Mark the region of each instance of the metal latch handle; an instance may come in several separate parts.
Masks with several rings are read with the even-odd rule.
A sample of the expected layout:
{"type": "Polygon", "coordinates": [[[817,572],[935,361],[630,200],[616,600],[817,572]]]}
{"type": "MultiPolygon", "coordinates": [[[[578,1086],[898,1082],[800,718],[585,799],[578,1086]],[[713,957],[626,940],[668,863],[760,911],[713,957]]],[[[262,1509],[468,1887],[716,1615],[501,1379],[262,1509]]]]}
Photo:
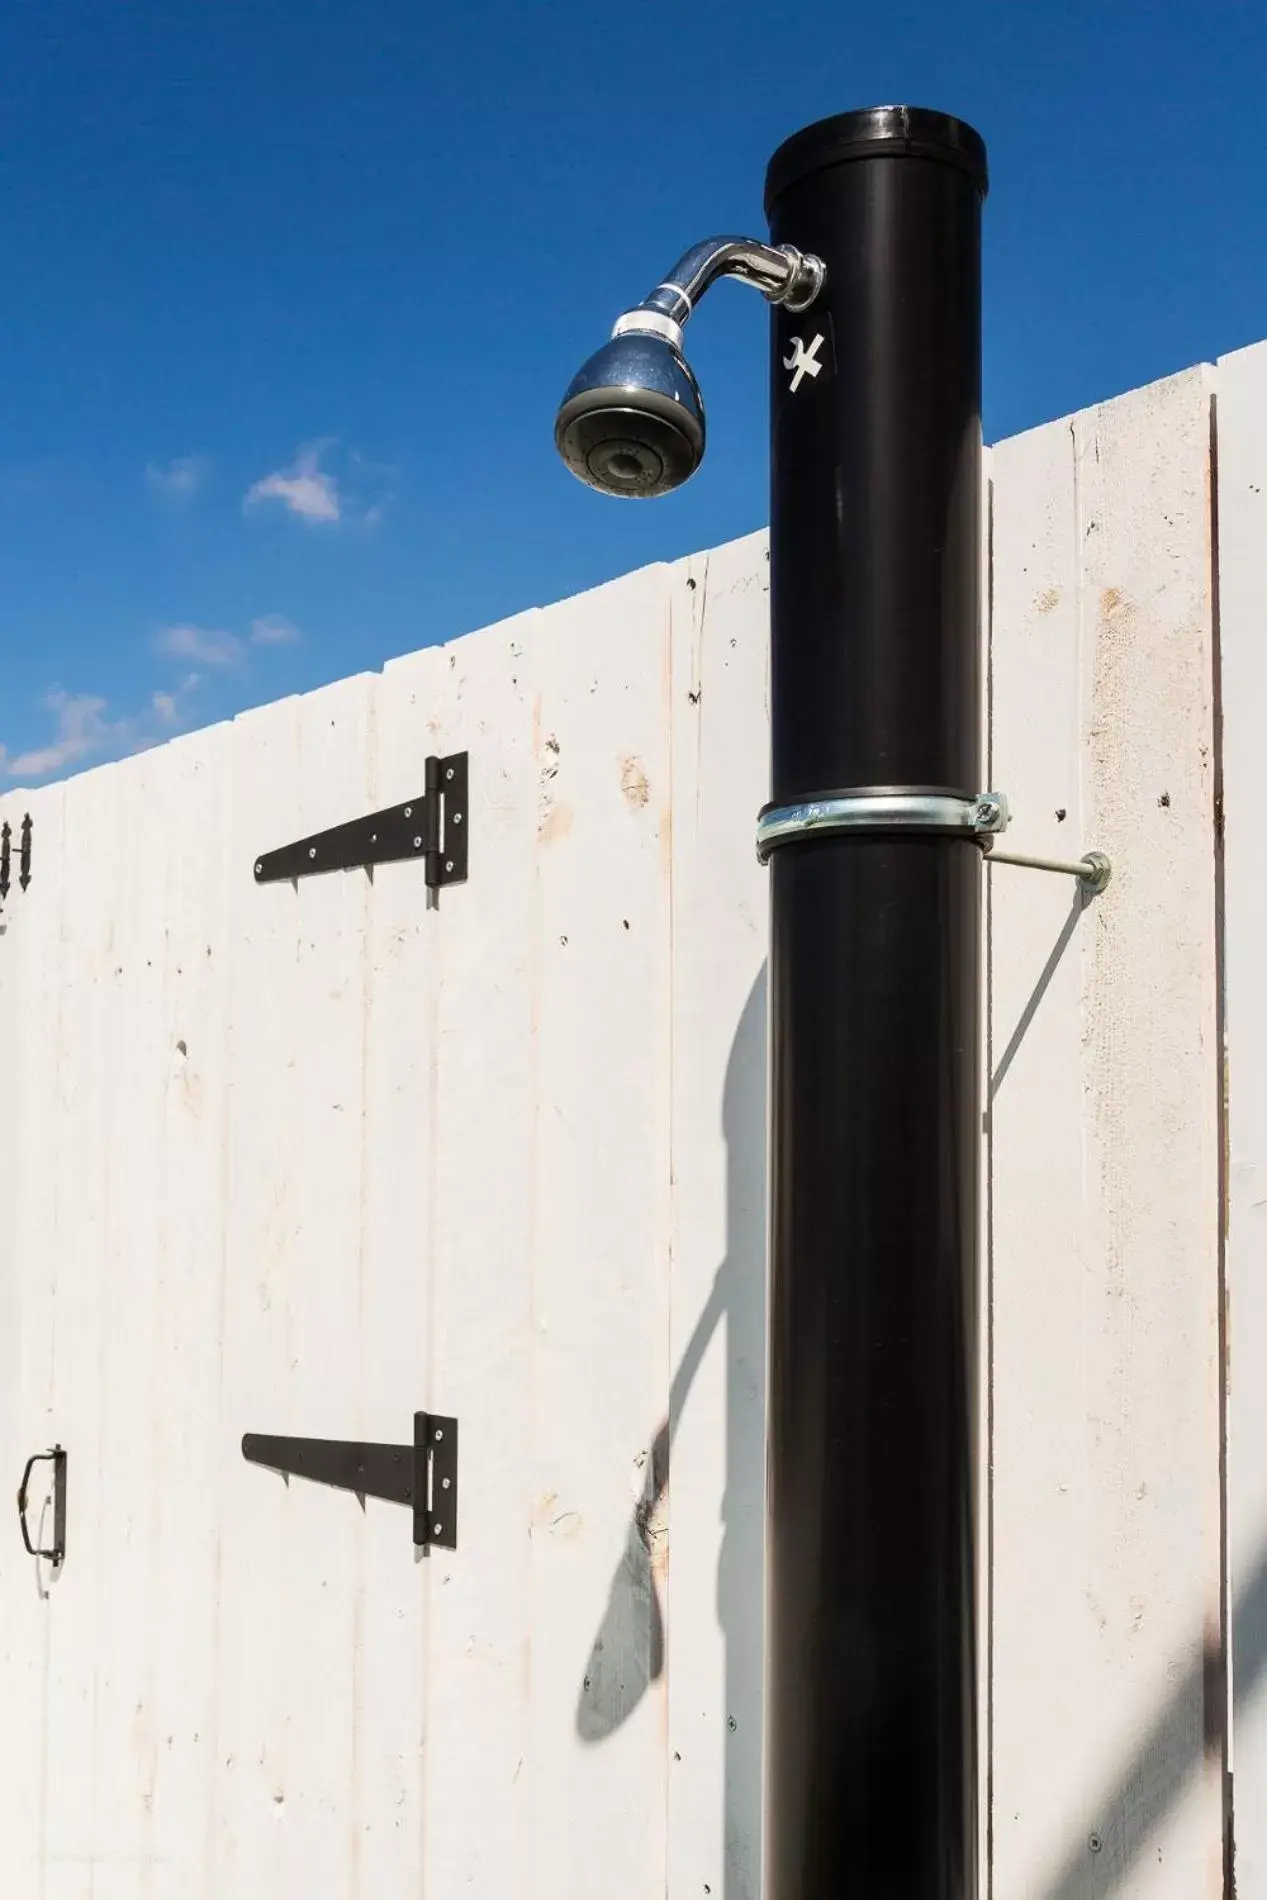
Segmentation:
{"type": "Polygon", "coordinates": [[[58,1444],[49,1451],[31,1455],[27,1460],[17,1495],[20,1528],[26,1550],[32,1557],[48,1559],[58,1568],[65,1558],[66,1494],[67,1452],[58,1444]],[[27,1522],[27,1505],[29,1484],[34,1465],[42,1461],[53,1462],[54,1516],[53,1545],[48,1549],[32,1544],[27,1522]]]}

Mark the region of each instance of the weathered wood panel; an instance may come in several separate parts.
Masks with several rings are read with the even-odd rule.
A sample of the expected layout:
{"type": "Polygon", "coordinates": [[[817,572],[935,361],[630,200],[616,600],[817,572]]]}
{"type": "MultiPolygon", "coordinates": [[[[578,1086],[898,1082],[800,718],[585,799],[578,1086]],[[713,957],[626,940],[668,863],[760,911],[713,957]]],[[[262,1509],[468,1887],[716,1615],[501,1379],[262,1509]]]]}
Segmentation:
{"type": "MultiPolygon", "coordinates": [[[[228,994],[224,1045],[223,1130],[224,1225],[222,1266],[220,1423],[216,1497],[218,1622],[215,1751],[209,1799],[199,1820],[205,1845],[207,1897],[231,1892],[250,1900],[281,1893],[286,1799],[284,1740],[287,1717],[280,1664],[289,1623],[308,1615],[288,1576],[287,1543],[292,1496],[277,1478],[243,1463],[238,1445],[243,1431],[320,1430],[295,1413],[287,1392],[291,1283],[303,1269],[293,1249],[300,1214],[294,1161],[299,1097],[293,991],[298,954],[291,892],[272,888],[262,903],[250,869],[258,853],[329,819],[300,804],[298,702],[288,701],[237,721],[231,738],[224,953],[228,994]]],[[[313,1673],[322,1674],[332,1661],[313,1650],[313,1673]]]]}
{"type": "MultiPolygon", "coordinates": [[[[427,990],[418,989],[417,1075],[411,1081],[411,1129],[396,1152],[401,1167],[418,1175],[416,1225],[406,1258],[430,1267],[432,1286],[413,1368],[418,1402],[460,1418],[459,1550],[437,1550],[421,1563],[425,1620],[413,1681],[423,1771],[409,1803],[415,1839],[403,1892],[439,1891],[459,1877],[478,1895],[525,1890],[536,1766],[530,1737],[535,1365],[533,1326],[537,1022],[535,980],[539,766],[535,745],[533,663],[525,658],[537,616],[529,613],[441,653],[419,655],[387,669],[380,699],[401,751],[416,745],[421,712],[429,750],[471,750],[471,885],[443,894],[438,911],[424,914],[402,878],[396,902],[412,933],[402,947],[400,981],[412,984],[423,961],[433,973],[427,990]],[[493,905],[467,901],[480,887],[498,892],[493,905]]],[[[395,1526],[396,1563],[404,1563],[408,1538],[395,1526]]],[[[390,1038],[396,1012],[382,1012],[382,1034],[390,1038]]],[[[405,1594],[403,1626],[417,1620],[405,1594]]]]}
{"type": "Polygon", "coordinates": [[[769,573],[766,535],[757,535],[696,558],[674,572],[673,767],[673,1172],[670,1384],[647,1529],[668,1599],[669,1893],[682,1899],[755,1900],[761,1889],[761,1681],[764,1544],[764,1490],[767,877],[754,855],[755,817],[768,788],[767,646],[769,573]]]}
{"type": "MultiPolygon", "coordinates": [[[[6,908],[0,947],[0,1146],[17,1168],[0,1233],[0,1446],[8,1468],[54,1437],[71,1446],[71,1559],[43,1600],[24,1560],[0,1563],[1,1818],[18,1900],[282,1900],[315,1893],[588,1896],[750,1900],[760,1891],[763,1503],[766,883],[751,842],[767,776],[765,536],[757,536],[519,619],[23,800],[37,816],[36,882],[6,908]],[[471,880],[430,907],[416,864],[256,888],[258,851],[419,790],[426,752],[471,751],[471,880]],[[417,1406],[461,1419],[459,1550],[415,1556],[405,1511],[246,1466],[243,1430],[407,1440],[417,1406]]],[[[1197,371],[994,451],[990,781],[1013,796],[1016,843],[1065,855],[1101,844],[1117,864],[1110,892],[1084,909],[1066,881],[1000,867],[990,872],[990,1508],[985,1524],[993,1892],[1039,1900],[1165,1900],[1221,1891],[1218,1090],[1210,372],[1197,371]]],[[[1233,1282],[1245,1323],[1231,1459],[1233,1585],[1252,1582],[1267,1509],[1254,1461],[1256,1083],[1237,1090],[1236,1013],[1250,1026],[1265,923],[1255,906],[1256,848],[1245,816],[1228,840],[1233,1282]]],[[[1243,813],[1256,742],[1260,361],[1226,365],[1222,584],[1243,813]]],[[[1240,1617],[1236,1747],[1244,1786],[1256,1778],[1256,1630],[1240,1617]]],[[[1257,1839],[1241,1800],[1242,1897],[1257,1839]]]]}
{"type": "Polygon", "coordinates": [[[1218,373],[1218,498],[1223,752],[1225,953],[1228,1141],[1227,1272],[1229,1363],[1227,1481],[1232,1654],[1235,1891],[1241,1900],[1263,1900],[1267,1893],[1267,1497],[1267,1098],[1267,1009],[1263,1001],[1267,965],[1267,828],[1264,823],[1264,749],[1267,736],[1267,346],[1260,345],[1222,360],[1218,373]]]}
{"type": "MultiPolygon", "coordinates": [[[[50,1131],[58,1126],[65,976],[59,929],[63,870],[63,787],[0,802],[0,819],[13,829],[12,887],[0,917],[4,1049],[0,1058],[0,1137],[4,1160],[3,1211],[0,1217],[0,1453],[6,1482],[16,1488],[28,1456],[51,1448],[61,1428],[53,1401],[57,1351],[55,1249],[59,1211],[46,1166],[50,1131]],[[26,893],[19,888],[17,852],[22,817],[34,816],[37,877],[26,893]]],[[[11,1519],[0,1574],[0,1704],[5,1736],[0,1777],[0,1832],[19,1891],[35,1893],[41,1877],[49,1774],[46,1716],[51,1653],[52,1597],[64,1578],[45,1564],[30,1565],[11,1519]]],[[[50,1465],[41,1463],[32,1474],[29,1509],[30,1530],[37,1545],[52,1542],[50,1465]]]]}
{"type": "Polygon", "coordinates": [[[1109,892],[1083,909],[1066,881],[1001,866],[991,872],[992,1067],[993,1797],[994,1892],[1057,1900],[1112,1894],[1182,1898],[1222,1892],[1219,1412],[1218,1094],[1210,373],[1200,369],[996,448],[993,463],[993,778],[1015,801],[1014,840],[1062,856],[1099,846],[1115,861],[1109,892]]]}

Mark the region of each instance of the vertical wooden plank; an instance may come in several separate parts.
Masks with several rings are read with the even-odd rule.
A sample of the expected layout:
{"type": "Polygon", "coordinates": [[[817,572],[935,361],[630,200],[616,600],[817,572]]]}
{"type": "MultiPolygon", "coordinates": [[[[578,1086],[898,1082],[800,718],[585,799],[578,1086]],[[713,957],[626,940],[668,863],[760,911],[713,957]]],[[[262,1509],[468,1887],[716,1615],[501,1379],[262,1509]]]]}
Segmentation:
{"type": "Polygon", "coordinates": [[[1064,1900],[1100,1895],[1173,1897],[1221,1892],[1218,1103],[1217,1088],[1209,378],[1199,369],[994,450],[994,777],[1013,798],[1017,846],[1108,850],[1116,868],[1108,894],[1083,912],[1067,884],[999,866],[992,886],[994,1353],[993,1891],[1064,1900]]]}
{"type": "Polygon", "coordinates": [[[658,1507],[669,1552],[669,1893],[682,1899],[755,1900],[761,1885],[762,1638],[764,1547],[766,1028],[767,874],[755,860],[754,821],[768,794],[767,660],[769,591],[767,537],[760,533],[693,559],[673,570],[673,1022],[671,1381],[667,1419],[666,1491],[658,1507]]]}
{"type": "Polygon", "coordinates": [[[299,1029],[294,980],[299,953],[296,895],[288,886],[256,887],[252,871],[256,856],[309,830],[300,781],[300,701],[289,701],[243,716],[232,727],[227,851],[228,991],[225,1039],[223,1309],[220,1458],[211,1506],[217,1524],[216,1778],[205,1824],[206,1900],[231,1892],[241,1900],[274,1900],[283,1893],[287,1773],[286,1632],[298,1612],[288,1590],[286,1555],[291,1489],[241,1458],[240,1443],[244,1431],[297,1430],[288,1390],[292,1353],[290,1299],[298,1268],[294,1241],[300,1216],[296,1157],[301,1083],[295,1055],[299,1029]]]}
{"type": "Polygon", "coordinates": [[[457,1551],[432,1548],[418,1571],[425,1617],[425,1772],[420,1825],[421,1891],[460,1889],[478,1900],[532,1892],[531,1813],[541,1785],[530,1732],[531,1683],[538,1653],[531,1612],[534,1391],[535,1082],[539,1027],[535,1009],[535,846],[540,785],[533,722],[538,615],[528,614],[388,668],[382,687],[402,728],[439,754],[468,751],[470,881],[442,892],[436,909],[418,919],[433,974],[411,1165],[422,1202],[421,1258],[429,1275],[429,1304],[414,1363],[418,1403],[459,1419],[457,1551]]]}
{"type": "MultiPolygon", "coordinates": [[[[410,1439],[414,1410],[444,1405],[431,1391],[435,1168],[441,1107],[437,1092],[436,1013],[442,936],[465,893],[430,902],[420,863],[385,865],[374,872],[368,955],[362,1178],[360,1391],[358,1433],[392,1443],[410,1439]]],[[[351,1817],[356,1894],[422,1891],[428,1762],[428,1622],[432,1565],[413,1549],[411,1514],[371,1502],[367,1510],[357,1586],[361,1652],[351,1817]]],[[[375,685],[376,806],[405,802],[423,791],[426,755],[451,750],[438,716],[449,670],[445,653],[434,649],[388,668],[375,685]]],[[[487,1087],[487,1072],[472,1077],[477,1092],[487,1087]]],[[[489,1729],[474,1717],[487,1746],[489,1729]]]]}
{"type": "MultiPolygon", "coordinates": [[[[56,1126],[60,1022],[63,792],[61,787],[5,798],[0,815],[12,827],[12,886],[0,916],[0,1012],[4,1041],[0,1072],[0,1151],[4,1166],[4,1211],[0,1226],[0,1469],[15,1489],[30,1454],[50,1448],[63,1430],[53,1403],[55,1248],[58,1194],[47,1131],[56,1126]],[[20,890],[18,856],[22,818],[28,811],[33,819],[33,879],[26,893],[20,890]]],[[[12,1526],[13,1543],[0,1570],[0,1823],[15,1900],[33,1900],[39,1890],[45,1791],[50,1768],[45,1712],[54,1593],[61,1579],[48,1564],[27,1560],[12,1526]]],[[[41,1463],[32,1474],[28,1515],[36,1544],[49,1542],[52,1531],[50,1465],[41,1463]]]]}
{"type": "Polygon", "coordinates": [[[206,1816],[215,1780],[218,1488],[223,1426],[221,1403],[224,1207],[223,1145],[225,1017],[228,969],[228,827],[233,729],[223,724],[175,742],[153,757],[158,783],[146,858],[163,891],[161,1038],[154,1052],[163,1113],[157,1194],[140,1215],[155,1231],[153,1357],[142,1386],[153,1446],[153,1559],[149,1586],[129,1607],[149,1624],[150,1680],[145,1703],[153,1866],[148,1892],[167,1900],[191,1900],[208,1889],[206,1816]]]}
{"type": "MultiPolygon", "coordinates": [[[[295,912],[296,959],[292,975],[295,1146],[292,1152],[294,1211],[289,1244],[288,1354],[282,1390],[291,1434],[355,1438],[361,1373],[361,1223],[364,1032],[370,980],[365,951],[371,886],[365,870],[304,878],[290,896],[295,912]]],[[[282,1891],[313,1893],[328,1885],[356,1892],[351,1803],[357,1749],[361,1658],[358,1580],[363,1574],[364,1513],[351,1493],[293,1479],[287,1497],[284,1584],[287,1607],[281,1654],[286,1772],[273,1797],[282,1838],[282,1891]]],[[[301,832],[317,830],[375,808],[371,680],[359,677],[308,696],[300,703],[298,749],[301,832]]]]}
{"type": "Polygon", "coordinates": [[[1223,790],[1225,831],[1224,884],[1228,1150],[1227,1269],[1229,1364],[1227,1472],[1233,1711],[1232,1734],[1235,1878],[1238,1900],[1263,1900],[1267,1893],[1267,1482],[1267,1383],[1262,1374],[1267,1355],[1267,1014],[1263,1002],[1263,972],[1267,964],[1267,828],[1264,823],[1263,741],[1267,722],[1267,643],[1264,639],[1264,601],[1267,596],[1267,344],[1222,359],[1218,371],[1218,494],[1223,790]]]}
{"type": "Polygon", "coordinates": [[[166,1056],[164,993],[169,931],[168,880],[174,857],[161,832],[150,849],[138,848],[165,807],[172,755],[152,752],[114,767],[116,823],[109,835],[116,871],[105,899],[108,927],[102,960],[90,973],[106,1064],[97,1107],[106,1132],[100,1180],[101,1237],[58,1290],[66,1330],[80,1324],[80,1288],[91,1277],[98,1281],[100,1409],[96,1451],[96,1530],[92,1882],[94,1900],[122,1900],[159,1875],[153,1835],[153,1807],[160,1746],[152,1713],[157,1602],[168,1586],[161,1567],[158,1443],[165,1428],[153,1398],[159,1365],[158,1308],[160,1268],[155,1210],[161,1202],[166,1056]]]}
{"type": "MultiPolygon", "coordinates": [[[[1079,1281],[1082,1223],[1081,935],[1089,922],[1072,881],[1000,867],[987,873],[991,996],[987,1165],[990,1177],[990,1375],[987,1396],[991,1444],[989,1773],[992,1895],[1029,1892],[1046,1897],[1042,1883],[1068,1827],[1069,1794],[1049,1799],[1039,1741],[1045,1725],[1054,1733],[1053,1766],[1068,1775],[1063,1738],[1079,1723],[1084,1681],[1065,1682],[1062,1635],[1035,1636],[1030,1608],[1031,1532],[1025,1516],[1031,1500],[1043,1499],[1049,1514],[1067,1501],[1075,1418],[1051,1430],[1052,1410],[1077,1403],[1083,1320],[1079,1301],[1069,1291],[1079,1281]],[[1040,1390],[1049,1409],[1038,1417],[1024,1403],[1037,1338],[1044,1354],[1040,1390]],[[1049,1254],[1062,1275],[1048,1296],[1036,1260],[1049,1254]]],[[[1080,554],[1073,496],[1073,444],[1068,421],[998,444],[992,452],[991,786],[1005,789],[1014,807],[1013,837],[1077,856],[1088,836],[1080,784],[1080,554]]],[[[1077,1581],[1080,1554],[1068,1551],[1059,1610],[1062,1624],[1084,1614],[1077,1581]]],[[[1056,1523],[1032,1552],[1035,1570],[1063,1540],[1056,1523]]]]}
{"type": "Polygon", "coordinates": [[[253,886],[252,865],[260,850],[373,808],[372,682],[359,678],[238,725],[232,881],[238,923],[230,981],[229,1224],[225,1323],[224,1470],[217,1822],[220,1880],[247,1894],[311,1889],[331,1880],[355,1892],[359,1835],[355,1825],[364,1518],[354,1495],[245,1467],[238,1448],[244,1429],[341,1438],[356,1437],[361,1366],[362,1095],[369,967],[365,954],[371,883],[363,870],[301,880],[296,886],[253,886]]]}
{"type": "Polygon", "coordinates": [[[669,766],[665,709],[670,659],[667,576],[653,568],[554,608],[541,626],[534,673],[539,804],[536,857],[533,1301],[535,1410],[532,1589],[533,1882],[535,1894],[589,1892],[598,1867],[614,1897],[660,1889],[664,1883],[665,1709],[649,1551],[630,1542],[654,1433],[663,1417],[667,1346],[669,959],[669,766]]]}
{"type": "Polygon", "coordinates": [[[127,924],[120,938],[119,922],[131,913],[141,871],[126,851],[102,850],[102,841],[123,839],[136,802],[136,773],[110,767],[72,780],[64,789],[61,1017],[55,1143],[48,1142],[47,1164],[58,1212],[50,1268],[55,1278],[53,1404],[61,1439],[68,1449],[67,1561],[53,1596],[47,1707],[47,1748],[43,1888],[50,1900],[77,1900],[92,1893],[103,1849],[138,1876],[146,1850],[131,1806],[115,1821],[102,1811],[102,1754],[113,1739],[118,1708],[109,1695],[120,1657],[104,1654],[108,1618],[103,1601],[124,1556],[124,1576],[144,1575],[148,1553],[139,1551],[133,1572],[117,1520],[110,1521],[108,1507],[118,1503],[106,1481],[107,1444],[118,1439],[120,1422],[109,1419],[116,1398],[107,1355],[110,1256],[117,1248],[110,1207],[111,1147],[125,1098],[116,1093],[129,1023],[117,1006],[121,996],[147,986],[127,924]]]}
{"type": "MultiPolygon", "coordinates": [[[[430,911],[421,863],[378,866],[373,872],[362,977],[364,1085],[360,1130],[360,1221],[355,1268],[358,1279],[357,1405],[346,1434],[401,1445],[412,1442],[412,1412],[426,1405],[425,1375],[431,1283],[429,1236],[430,1171],[424,1162],[431,1111],[433,1001],[436,985],[434,913],[430,911]]],[[[414,1561],[411,1512],[368,1499],[356,1549],[354,1636],[357,1652],[349,1814],[353,1896],[421,1891],[421,1823],[426,1725],[426,1600],[424,1575],[414,1561]]],[[[373,810],[421,795],[429,740],[426,700],[381,678],[373,686],[373,810]]]]}

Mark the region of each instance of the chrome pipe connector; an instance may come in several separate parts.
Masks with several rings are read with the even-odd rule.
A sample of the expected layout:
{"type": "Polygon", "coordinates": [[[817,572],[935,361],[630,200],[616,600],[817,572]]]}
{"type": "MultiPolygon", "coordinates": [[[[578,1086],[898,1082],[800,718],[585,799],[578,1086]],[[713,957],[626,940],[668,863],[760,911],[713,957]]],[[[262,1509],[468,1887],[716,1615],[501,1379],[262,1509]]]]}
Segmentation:
{"type": "Polygon", "coordinates": [[[705,292],[721,277],[732,277],[759,290],[769,303],[783,306],[795,313],[805,310],[817,298],[825,280],[825,265],[815,255],[803,253],[791,245],[773,246],[757,240],[730,236],[709,238],[689,249],[635,311],[628,312],[622,323],[644,311],[662,313],[684,325],[705,292]]]}

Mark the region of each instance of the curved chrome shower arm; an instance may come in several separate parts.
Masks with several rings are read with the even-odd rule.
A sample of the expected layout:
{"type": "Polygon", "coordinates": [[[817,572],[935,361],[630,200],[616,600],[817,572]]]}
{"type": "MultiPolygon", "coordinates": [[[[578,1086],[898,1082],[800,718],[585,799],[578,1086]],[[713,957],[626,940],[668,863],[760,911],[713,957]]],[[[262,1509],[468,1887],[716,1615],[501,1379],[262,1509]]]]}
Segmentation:
{"type": "MultiPolygon", "coordinates": [[[[784,305],[793,312],[807,308],[819,294],[825,279],[825,267],[819,258],[800,252],[791,246],[775,247],[757,240],[730,236],[710,238],[689,248],[641,304],[618,319],[613,336],[639,328],[638,319],[646,314],[679,327],[687,321],[700,298],[719,277],[731,276],[760,290],[769,302],[784,305]]],[[[644,327],[659,332],[661,323],[653,322],[644,327]]]]}

